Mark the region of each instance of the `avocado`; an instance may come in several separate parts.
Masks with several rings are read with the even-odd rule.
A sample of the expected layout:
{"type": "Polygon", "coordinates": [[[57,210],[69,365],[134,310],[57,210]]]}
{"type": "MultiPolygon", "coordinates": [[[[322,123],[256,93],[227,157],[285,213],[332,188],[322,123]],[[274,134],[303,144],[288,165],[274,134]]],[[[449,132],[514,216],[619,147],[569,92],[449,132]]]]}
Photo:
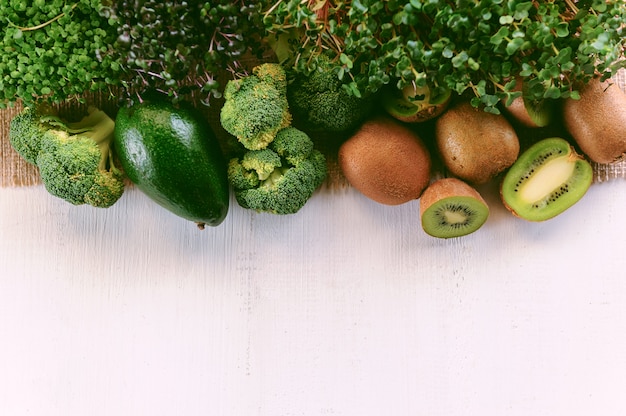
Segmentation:
{"type": "Polygon", "coordinates": [[[166,100],[153,100],[134,104],[120,109],[115,119],[114,148],[124,171],[132,183],[154,201],[177,216],[195,222],[202,229],[204,225],[217,226],[225,219],[229,206],[229,186],[227,176],[227,164],[218,140],[207,120],[193,108],[173,104],[166,100]]]}

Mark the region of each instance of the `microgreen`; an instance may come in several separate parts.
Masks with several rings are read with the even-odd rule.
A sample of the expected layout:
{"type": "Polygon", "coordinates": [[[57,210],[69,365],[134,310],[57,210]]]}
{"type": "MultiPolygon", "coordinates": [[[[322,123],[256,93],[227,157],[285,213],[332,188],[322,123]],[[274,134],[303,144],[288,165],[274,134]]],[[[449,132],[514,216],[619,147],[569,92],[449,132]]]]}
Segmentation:
{"type": "Polygon", "coordinates": [[[301,42],[291,42],[290,54],[282,53],[283,62],[297,72],[307,73],[315,68],[318,55],[328,55],[336,66],[337,72],[351,90],[363,94],[375,92],[385,84],[394,83],[400,88],[412,83],[427,84],[434,89],[450,89],[460,94],[471,94],[473,104],[495,113],[499,112],[497,105],[501,100],[509,101],[520,93],[511,92],[510,81],[519,74],[529,86],[524,91],[530,100],[554,99],[577,95],[576,86],[596,76],[607,78],[626,65],[624,60],[626,5],[622,0],[557,0],[549,1],[501,0],[371,0],[343,1],[317,0],[278,0],[264,11],[265,28],[272,36],[299,35],[301,42]]]}
{"type": "Polygon", "coordinates": [[[59,101],[73,98],[77,99],[86,92],[106,89],[115,77],[116,70],[111,59],[100,54],[114,38],[99,15],[100,1],[90,0],[81,0],[69,2],[63,0],[29,1],[0,1],[0,86],[0,108],[12,103],[18,98],[28,103],[39,97],[47,97],[55,101],[59,101]]]}

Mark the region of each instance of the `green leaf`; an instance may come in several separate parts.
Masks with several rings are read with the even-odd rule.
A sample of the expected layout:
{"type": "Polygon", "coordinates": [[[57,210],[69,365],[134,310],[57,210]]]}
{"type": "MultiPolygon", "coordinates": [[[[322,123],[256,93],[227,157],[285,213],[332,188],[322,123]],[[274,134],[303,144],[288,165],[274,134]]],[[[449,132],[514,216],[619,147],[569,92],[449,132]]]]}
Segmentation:
{"type": "Polygon", "coordinates": [[[498,45],[503,42],[504,39],[509,36],[510,32],[508,28],[509,27],[503,26],[490,38],[490,43],[495,44],[493,45],[498,45]]]}
{"type": "Polygon", "coordinates": [[[340,62],[346,66],[347,68],[351,69],[353,68],[353,64],[352,60],[345,54],[343,52],[340,56],[340,62]]]}
{"type": "Polygon", "coordinates": [[[508,43],[506,47],[506,51],[508,55],[514,55],[521,47],[524,43],[524,39],[520,38],[515,38],[508,42],[508,43]]]}
{"type": "Polygon", "coordinates": [[[547,88],[545,92],[544,93],[544,98],[551,99],[556,99],[560,98],[561,94],[561,92],[559,88],[555,86],[550,86],[552,87],[547,88]]]}
{"type": "Polygon", "coordinates": [[[557,35],[557,37],[565,38],[565,37],[569,36],[569,27],[567,23],[563,22],[556,26],[555,31],[557,35]]]}
{"type": "Polygon", "coordinates": [[[468,59],[468,55],[466,51],[462,51],[454,57],[451,61],[454,67],[458,68],[462,66],[466,63],[468,59]]]}

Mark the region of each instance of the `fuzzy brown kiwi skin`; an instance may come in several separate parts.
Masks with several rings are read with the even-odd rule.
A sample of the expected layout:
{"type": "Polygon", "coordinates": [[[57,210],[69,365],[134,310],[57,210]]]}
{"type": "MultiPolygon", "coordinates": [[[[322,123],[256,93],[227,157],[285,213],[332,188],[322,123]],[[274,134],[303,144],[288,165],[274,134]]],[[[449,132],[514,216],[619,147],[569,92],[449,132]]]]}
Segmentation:
{"type": "Polygon", "coordinates": [[[517,159],[520,149],[520,143],[516,131],[503,115],[487,113],[483,109],[474,107],[467,101],[462,101],[455,104],[439,117],[436,121],[435,128],[437,148],[443,162],[452,175],[476,185],[487,183],[512,165],[517,159]]]}
{"type": "Polygon", "coordinates": [[[580,88],[580,99],[576,100],[569,98],[563,101],[563,117],[564,125],[584,154],[593,161],[599,163],[612,163],[623,159],[626,152],[626,93],[619,88],[615,81],[609,80],[602,82],[596,78],[580,88]]]}
{"type": "Polygon", "coordinates": [[[430,153],[421,138],[412,130],[389,116],[381,115],[367,121],[347,140],[341,146],[338,153],[338,159],[341,170],[350,185],[372,200],[387,205],[399,205],[419,198],[430,182],[431,162],[430,153]]]}
{"type": "Polygon", "coordinates": [[[449,177],[439,179],[431,183],[428,187],[422,194],[420,198],[420,211],[422,214],[434,203],[442,199],[449,197],[454,197],[465,196],[474,198],[487,205],[483,198],[477,190],[465,182],[457,178],[449,177]]]}

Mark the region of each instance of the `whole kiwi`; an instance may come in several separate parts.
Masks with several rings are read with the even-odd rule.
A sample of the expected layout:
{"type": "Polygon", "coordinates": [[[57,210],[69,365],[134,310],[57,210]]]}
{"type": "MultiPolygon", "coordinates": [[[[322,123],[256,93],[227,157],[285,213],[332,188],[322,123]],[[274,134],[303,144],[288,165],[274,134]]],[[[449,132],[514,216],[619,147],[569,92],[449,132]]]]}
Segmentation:
{"type": "Polygon", "coordinates": [[[520,145],[518,137],[513,127],[503,115],[489,113],[480,108],[473,107],[469,101],[460,101],[451,107],[436,120],[436,142],[442,160],[448,170],[455,176],[476,185],[486,183],[512,165],[517,158],[520,150],[520,145]]]}
{"type": "Polygon", "coordinates": [[[563,102],[563,115],[565,127],[572,136],[584,154],[594,162],[603,163],[611,163],[623,159],[626,149],[626,93],[620,89],[618,85],[610,79],[603,82],[599,78],[595,78],[580,88],[580,100],[568,98],[563,102]]]}
{"type": "Polygon", "coordinates": [[[387,205],[399,205],[419,198],[430,181],[431,160],[429,151],[416,132],[389,116],[379,115],[367,121],[347,140],[341,146],[338,153],[338,161],[343,174],[350,185],[372,200],[387,205]]]}

